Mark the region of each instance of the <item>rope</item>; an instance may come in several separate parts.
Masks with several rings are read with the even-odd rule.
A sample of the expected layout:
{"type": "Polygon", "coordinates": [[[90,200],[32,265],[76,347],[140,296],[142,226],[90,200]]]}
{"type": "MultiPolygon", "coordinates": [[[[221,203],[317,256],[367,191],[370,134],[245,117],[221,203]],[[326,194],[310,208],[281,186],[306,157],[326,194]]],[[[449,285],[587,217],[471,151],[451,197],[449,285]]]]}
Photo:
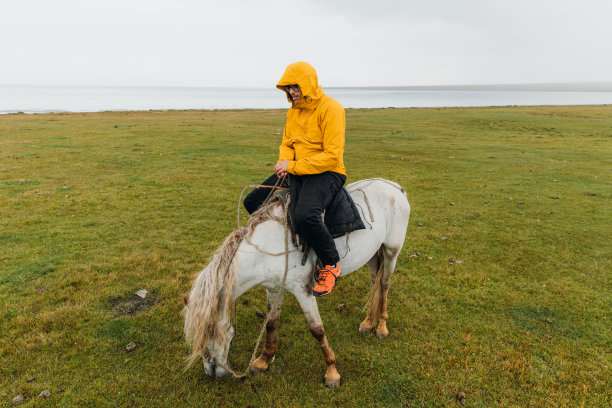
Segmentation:
{"type": "MultiPolygon", "coordinates": [[[[270,317],[271,312],[275,310],[279,301],[283,294],[287,276],[288,272],[288,253],[289,255],[288,243],[289,237],[287,224],[285,222],[285,271],[281,283],[280,288],[275,298],[263,324],[256,344],[254,349],[248,366],[243,375],[246,376],[246,375],[252,366],[259,348],[263,335],[270,317]]],[[[288,204],[285,208],[285,217],[287,217],[287,212],[288,204]]]]}
{"type": "Polygon", "coordinates": [[[241,229],[240,222],[240,210],[242,202],[242,197],[244,193],[247,188],[267,188],[271,189],[271,191],[263,202],[262,205],[266,203],[272,195],[275,192],[279,190],[290,190],[285,187],[280,187],[286,178],[284,177],[277,180],[276,184],[274,186],[264,185],[246,185],[243,189],[240,195],[238,200],[237,211],[237,220],[238,228],[241,229]]]}
{"type": "MultiPolygon", "coordinates": [[[[286,252],[273,253],[266,251],[250,240],[247,235],[247,237],[245,237],[245,241],[250,245],[252,246],[260,252],[266,255],[272,256],[274,257],[284,255],[286,252]]],[[[295,252],[299,249],[295,248],[291,250],[288,251],[291,252],[295,252]]]]}
{"type": "Polygon", "coordinates": [[[376,181],[381,181],[386,183],[398,189],[402,192],[405,193],[404,189],[398,184],[382,178],[371,178],[369,179],[364,179],[351,183],[346,187],[347,191],[351,192],[351,188],[362,183],[366,182],[368,183],[364,186],[359,187],[361,188],[369,187],[368,186],[376,181]]]}
{"type": "MultiPolygon", "coordinates": [[[[289,231],[287,223],[288,209],[288,203],[286,204],[284,213],[285,223],[284,221],[285,237],[285,269],[279,290],[266,317],[261,329],[248,366],[242,374],[238,374],[234,371],[225,365],[215,361],[215,359],[208,356],[201,357],[208,362],[224,369],[232,375],[236,379],[244,379],[251,368],[256,356],[268,322],[270,318],[270,312],[276,309],[278,303],[284,292],[289,266],[289,250],[288,245],[289,235],[289,231]]],[[[284,179],[284,176],[276,186],[254,186],[257,187],[274,188],[263,203],[267,202],[273,192],[277,189],[286,189],[282,187],[279,187],[284,179]]],[[[240,209],[241,199],[239,199],[238,218],[238,225],[240,221],[239,215],[240,209]]],[[[235,255],[240,244],[238,244],[233,254],[232,259],[235,255]]],[[[245,189],[252,186],[246,186],[241,194],[241,198],[245,189]]],[[[245,237],[246,236],[241,236],[241,242],[245,237]]]]}
{"type": "Polygon", "coordinates": [[[365,212],[362,207],[359,203],[355,202],[355,204],[361,211],[363,221],[368,224],[370,230],[371,228],[372,230],[372,225],[369,220],[365,217],[365,212]]]}

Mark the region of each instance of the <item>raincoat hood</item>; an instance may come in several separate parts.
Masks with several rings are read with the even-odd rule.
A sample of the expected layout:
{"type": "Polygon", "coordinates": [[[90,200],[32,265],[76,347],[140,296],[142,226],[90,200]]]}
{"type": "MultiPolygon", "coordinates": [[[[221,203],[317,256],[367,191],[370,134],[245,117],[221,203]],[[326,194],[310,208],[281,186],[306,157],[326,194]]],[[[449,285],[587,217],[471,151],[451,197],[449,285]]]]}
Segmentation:
{"type": "Polygon", "coordinates": [[[318,84],[318,78],[315,70],[311,65],[306,62],[297,62],[289,65],[282,76],[276,87],[285,92],[288,100],[292,104],[292,108],[307,109],[315,108],[318,104],[320,99],[324,94],[322,89],[318,84]],[[289,94],[283,87],[295,84],[299,85],[302,93],[302,99],[297,103],[294,104],[289,94]]]}

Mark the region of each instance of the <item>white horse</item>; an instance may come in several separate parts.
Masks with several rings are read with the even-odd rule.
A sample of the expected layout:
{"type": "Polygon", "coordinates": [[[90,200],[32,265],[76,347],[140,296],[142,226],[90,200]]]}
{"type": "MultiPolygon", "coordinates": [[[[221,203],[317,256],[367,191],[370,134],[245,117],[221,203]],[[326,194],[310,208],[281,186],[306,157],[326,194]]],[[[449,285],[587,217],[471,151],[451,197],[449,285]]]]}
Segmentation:
{"type": "MultiPolygon", "coordinates": [[[[275,202],[258,210],[251,218],[246,228],[239,229],[230,235],[215,254],[209,265],[199,274],[185,303],[185,336],[193,351],[188,359],[189,365],[203,357],[206,374],[214,378],[221,378],[227,375],[229,349],[234,332],[231,322],[231,309],[236,299],[248,290],[258,285],[266,289],[268,305],[265,345],[261,354],[252,364],[251,371],[255,373],[264,372],[276,351],[278,327],[282,299],[281,284],[286,269],[285,248],[288,247],[288,268],[284,290],[293,293],[304,312],[311,332],[321,347],[326,365],[325,382],[329,388],[339,385],[340,376],[335,367],[335,355],[327,340],[315,298],[312,293],[313,281],[313,267],[317,256],[311,251],[305,266],[301,265],[302,255],[291,242],[287,243],[282,204],[275,202]],[[280,299],[273,308],[273,302],[278,294],[280,299]]],[[[396,262],[403,245],[409,219],[410,207],[404,191],[398,184],[382,179],[370,179],[354,182],[346,187],[359,209],[366,228],[334,240],[341,258],[342,277],[367,264],[373,283],[368,302],[368,313],[358,330],[363,333],[372,330],[377,320],[376,336],[382,340],[388,335],[387,322],[387,296],[396,262]]]]}

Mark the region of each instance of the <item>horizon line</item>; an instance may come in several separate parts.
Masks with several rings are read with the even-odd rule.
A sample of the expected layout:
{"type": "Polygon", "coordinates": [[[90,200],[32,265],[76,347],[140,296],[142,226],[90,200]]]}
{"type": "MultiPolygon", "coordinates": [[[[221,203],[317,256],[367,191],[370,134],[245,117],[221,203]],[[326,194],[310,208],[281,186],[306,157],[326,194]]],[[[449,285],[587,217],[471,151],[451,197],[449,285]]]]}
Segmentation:
{"type": "MultiPolygon", "coordinates": [[[[348,89],[375,90],[393,90],[408,91],[413,90],[418,91],[435,90],[480,91],[555,91],[612,92],[612,81],[591,81],[577,82],[534,82],[512,83],[478,84],[456,84],[434,85],[360,85],[338,86],[324,86],[323,89],[348,89]]],[[[0,84],[0,87],[47,87],[82,88],[86,87],[95,88],[177,88],[240,89],[275,89],[275,87],[270,87],[217,86],[193,85],[103,85],[81,84],[0,84]]]]}

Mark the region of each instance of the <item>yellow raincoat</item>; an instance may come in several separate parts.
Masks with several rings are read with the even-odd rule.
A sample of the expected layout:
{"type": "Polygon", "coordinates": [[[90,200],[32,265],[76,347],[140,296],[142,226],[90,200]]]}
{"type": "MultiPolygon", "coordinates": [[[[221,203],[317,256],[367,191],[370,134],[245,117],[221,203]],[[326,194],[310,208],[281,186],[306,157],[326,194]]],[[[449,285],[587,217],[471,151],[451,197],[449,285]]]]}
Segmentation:
{"type": "Polygon", "coordinates": [[[288,66],[276,87],[285,91],[284,86],[298,84],[302,92],[302,98],[298,103],[294,103],[287,92],[287,100],[293,104],[287,114],[287,119],[280,148],[279,161],[288,160],[288,172],[295,175],[319,174],[327,171],[331,171],[346,175],[346,171],[343,161],[343,156],[345,140],[345,115],[343,107],[334,99],[324,94],[322,89],[318,84],[317,74],[313,67],[305,62],[297,62],[288,66]]]}

